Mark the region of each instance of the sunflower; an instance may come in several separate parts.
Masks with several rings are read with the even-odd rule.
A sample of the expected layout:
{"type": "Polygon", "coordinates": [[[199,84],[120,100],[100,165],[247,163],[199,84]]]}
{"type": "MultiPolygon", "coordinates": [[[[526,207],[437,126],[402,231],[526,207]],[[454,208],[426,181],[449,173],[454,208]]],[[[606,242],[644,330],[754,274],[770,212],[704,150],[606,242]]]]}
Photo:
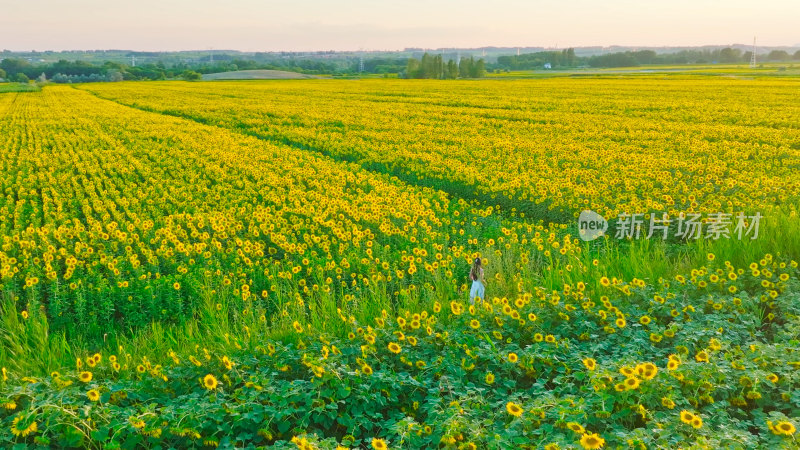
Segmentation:
{"type": "Polygon", "coordinates": [[[624,384],[627,390],[634,390],[638,388],[640,384],[640,380],[638,378],[634,377],[628,377],[624,382],[624,384]]]}
{"type": "Polygon", "coordinates": [[[691,424],[692,420],[694,419],[695,415],[689,411],[683,409],[680,413],[680,419],[683,423],[687,424],[691,424]]]}
{"type": "Polygon", "coordinates": [[[574,422],[569,422],[568,424],[567,422],[567,427],[571,430],[576,433],[584,433],[585,430],[583,426],[578,423],[574,422]]]}
{"type": "Polygon", "coordinates": [[[511,363],[515,363],[518,362],[518,355],[515,353],[512,352],[508,354],[508,359],[511,363]]]}
{"type": "Polygon", "coordinates": [[[701,351],[697,353],[695,357],[696,361],[701,362],[708,362],[709,360],[708,354],[705,350],[701,350],[701,351]]]}
{"type": "Polygon", "coordinates": [[[793,435],[796,431],[795,426],[791,422],[787,421],[782,421],[777,423],[774,427],[774,430],[778,432],[775,434],[780,434],[784,435],[789,436],[793,435]]]}
{"type": "Polygon", "coordinates": [[[386,441],[382,439],[374,438],[373,438],[371,443],[374,450],[386,450],[388,447],[386,441]]]}
{"type": "Polygon", "coordinates": [[[79,378],[81,382],[87,383],[91,381],[93,377],[92,373],[87,371],[85,371],[80,373],[79,378]]]}
{"type": "Polygon", "coordinates": [[[587,358],[582,361],[584,365],[588,370],[593,371],[595,370],[596,366],[596,360],[592,358],[587,358]]]}
{"type": "Polygon", "coordinates": [[[210,390],[214,390],[216,389],[218,384],[218,380],[212,375],[211,374],[207,374],[203,379],[203,385],[206,389],[210,390]]]}
{"type": "Polygon", "coordinates": [[[23,428],[19,426],[19,422],[20,422],[22,418],[19,414],[13,421],[11,427],[12,434],[18,437],[26,437],[30,434],[34,433],[38,431],[38,425],[36,421],[32,421],[27,427],[23,428]]]}
{"type": "Polygon", "coordinates": [[[480,323],[478,320],[474,319],[472,319],[469,324],[471,328],[475,329],[479,329],[480,327],[480,323]]]}
{"type": "Polygon", "coordinates": [[[605,441],[600,435],[596,433],[591,434],[583,434],[580,441],[580,445],[587,450],[593,450],[603,448],[605,441]]]}
{"type": "Polygon", "coordinates": [[[490,372],[486,374],[485,378],[485,382],[488,384],[493,384],[495,380],[495,377],[493,373],[490,372]]]}
{"type": "Polygon", "coordinates": [[[626,322],[624,318],[620,317],[621,318],[616,319],[615,324],[616,324],[618,328],[623,328],[626,326],[626,322]]]}
{"type": "Polygon", "coordinates": [[[639,321],[642,325],[646,325],[650,324],[652,320],[649,316],[645,315],[640,318],[639,321]]]}
{"type": "Polygon", "coordinates": [[[294,321],[292,325],[296,332],[299,333],[303,333],[303,328],[301,324],[297,321],[294,321]]]}
{"type": "Polygon", "coordinates": [[[90,401],[95,402],[99,401],[100,396],[99,392],[95,389],[91,390],[87,392],[87,397],[90,401]]]}
{"type": "Polygon", "coordinates": [[[369,365],[365,364],[361,367],[362,374],[363,373],[368,376],[373,374],[373,370],[369,365]]]}
{"type": "Polygon", "coordinates": [[[691,423],[690,423],[693,428],[697,429],[701,428],[703,423],[701,418],[698,416],[694,416],[691,421],[691,423]]]}
{"type": "Polygon", "coordinates": [[[222,361],[227,370],[232,370],[233,366],[235,365],[227,356],[223,356],[222,361]]]}
{"type": "Polygon", "coordinates": [[[523,410],[520,405],[517,404],[513,402],[508,402],[506,406],[506,409],[508,413],[516,417],[520,417],[522,415],[523,411],[523,410]]]}
{"type": "Polygon", "coordinates": [[[675,405],[674,401],[667,397],[663,397],[661,400],[662,405],[667,408],[669,409],[673,409],[675,406],[675,405]]]}
{"type": "Polygon", "coordinates": [[[766,378],[771,382],[773,383],[777,383],[779,378],[778,377],[776,374],[772,373],[769,373],[766,378]]]}
{"type": "Polygon", "coordinates": [[[607,287],[610,285],[610,281],[608,277],[603,276],[600,280],[600,284],[605,287],[607,287]]]}
{"type": "Polygon", "coordinates": [[[393,353],[398,354],[400,353],[402,349],[401,348],[398,343],[392,342],[388,344],[388,350],[393,353]]]}
{"type": "Polygon", "coordinates": [[[658,368],[652,363],[647,362],[643,366],[642,377],[646,380],[650,380],[654,378],[658,372],[658,368]]]}

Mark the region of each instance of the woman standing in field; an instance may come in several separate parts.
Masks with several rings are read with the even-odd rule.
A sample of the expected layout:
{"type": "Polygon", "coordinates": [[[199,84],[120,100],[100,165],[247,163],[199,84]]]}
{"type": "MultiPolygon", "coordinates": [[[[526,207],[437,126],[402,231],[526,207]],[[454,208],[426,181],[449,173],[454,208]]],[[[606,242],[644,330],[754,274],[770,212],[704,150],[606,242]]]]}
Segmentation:
{"type": "Polygon", "coordinates": [[[472,280],[472,284],[470,294],[470,301],[473,305],[477,296],[482,300],[484,299],[485,291],[485,283],[484,272],[481,263],[481,258],[477,257],[473,262],[470,272],[470,279],[472,280]]]}

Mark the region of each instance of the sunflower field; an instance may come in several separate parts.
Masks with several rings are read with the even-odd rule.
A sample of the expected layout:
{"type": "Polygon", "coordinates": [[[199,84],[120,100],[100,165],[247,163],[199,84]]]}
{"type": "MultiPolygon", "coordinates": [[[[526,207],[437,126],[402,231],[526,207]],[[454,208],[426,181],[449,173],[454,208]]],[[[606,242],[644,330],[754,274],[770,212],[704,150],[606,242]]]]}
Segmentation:
{"type": "Polygon", "coordinates": [[[0,443],[7,448],[464,448],[598,449],[603,448],[800,448],[800,224],[800,110],[795,99],[800,79],[649,75],[468,81],[340,80],[99,83],[0,93],[0,443]],[[610,220],[623,213],[658,215],[738,213],[763,215],[757,235],[693,239],[616,239],[612,233],[590,243],[579,239],[578,214],[587,208],[610,220]],[[469,299],[469,268],[476,257],[486,266],[487,299],[469,299]]]}

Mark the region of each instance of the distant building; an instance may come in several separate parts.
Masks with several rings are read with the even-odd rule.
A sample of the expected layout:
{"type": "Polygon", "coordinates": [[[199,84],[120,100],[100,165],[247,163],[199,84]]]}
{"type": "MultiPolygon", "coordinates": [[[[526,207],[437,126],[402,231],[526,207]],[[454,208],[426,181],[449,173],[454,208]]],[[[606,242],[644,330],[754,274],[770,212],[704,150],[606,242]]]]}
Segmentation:
{"type": "Polygon", "coordinates": [[[551,66],[551,62],[550,64],[549,62],[544,64],[544,69],[550,69],[552,68],[551,66]]]}

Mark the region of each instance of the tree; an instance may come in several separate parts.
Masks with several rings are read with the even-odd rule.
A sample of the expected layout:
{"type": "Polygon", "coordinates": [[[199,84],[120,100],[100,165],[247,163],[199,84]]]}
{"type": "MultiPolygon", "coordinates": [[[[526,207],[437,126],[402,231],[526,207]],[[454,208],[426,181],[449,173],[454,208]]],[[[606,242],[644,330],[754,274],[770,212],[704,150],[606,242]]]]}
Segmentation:
{"type": "Polygon", "coordinates": [[[722,63],[732,63],[740,61],[742,57],[742,52],[738,49],[729,48],[725,48],[720,51],[719,61],[722,63]]]}
{"type": "Polygon", "coordinates": [[[473,66],[471,73],[472,78],[480,78],[486,76],[486,71],[485,62],[483,59],[479,59],[473,66]]]}
{"type": "Polygon", "coordinates": [[[574,48],[569,48],[567,51],[567,58],[566,65],[571,67],[575,65],[576,59],[574,48]]]}
{"type": "Polygon", "coordinates": [[[8,77],[11,78],[23,71],[31,68],[31,64],[26,60],[19,58],[4,58],[0,63],[0,69],[2,69],[6,72],[8,77]]]}
{"type": "Polygon", "coordinates": [[[189,70],[185,70],[185,71],[181,73],[181,78],[182,78],[187,81],[197,81],[202,79],[202,75],[199,73],[195,71],[189,70]]]}
{"type": "Polygon", "coordinates": [[[15,81],[16,81],[20,83],[28,83],[30,80],[28,76],[21,72],[16,74],[15,81]]]}
{"type": "Polygon", "coordinates": [[[794,53],[793,58],[795,60],[800,60],[800,50],[798,50],[794,53]]]}
{"type": "Polygon", "coordinates": [[[768,53],[767,60],[774,61],[785,61],[790,59],[790,58],[789,54],[785,51],[781,50],[773,50],[769,54],[768,53]]]}
{"type": "Polygon", "coordinates": [[[406,69],[406,78],[418,78],[419,73],[420,69],[420,61],[414,58],[409,58],[406,69]]]}
{"type": "Polygon", "coordinates": [[[460,61],[459,68],[459,76],[462,78],[470,78],[473,70],[472,67],[474,64],[474,58],[470,57],[469,59],[464,58],[460,61]]]}
{"type": "Polygon", "coordinates": [[[448,61],[446,74],[446,78],[450,79],[454,79],[458,78],[458,66],[455,61],[451,59],[451,60],[448,61]]]}
{"type": "Polygon", "coordinates": [[[118,82],[123,81],[123,77],[122,73],[118,70],[109,70],[107,73],[106,77],[108,81],[113,82],[118,82]]]}
{"type": "Polygon", "coordinates": [[[6,72],[2,69],[0,69],[0,79],[5,79],[7,75],[6,72]]]}

